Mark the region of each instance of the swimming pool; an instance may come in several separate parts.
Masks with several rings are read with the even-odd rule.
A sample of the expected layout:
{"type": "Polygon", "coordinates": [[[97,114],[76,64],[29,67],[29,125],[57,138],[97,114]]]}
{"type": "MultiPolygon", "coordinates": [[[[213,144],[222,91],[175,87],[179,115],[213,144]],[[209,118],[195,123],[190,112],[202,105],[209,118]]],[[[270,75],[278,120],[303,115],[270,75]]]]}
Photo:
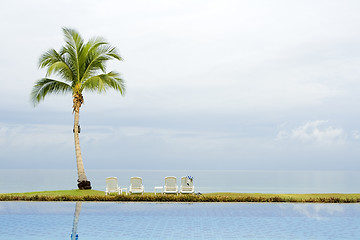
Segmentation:
{"type": "Polygon", "coordinates": [[[105,203],[89,202],[0,202],[0,239],[10,240],[15,239],[51,239],[58,240],[71,239],[71,234],[78,235],[78,240],[107,239],[263,239],[360,239],[360,204],[325,204],[255,203],[135,203],[131,202],[123,203],[109,202],[105,203]]]}

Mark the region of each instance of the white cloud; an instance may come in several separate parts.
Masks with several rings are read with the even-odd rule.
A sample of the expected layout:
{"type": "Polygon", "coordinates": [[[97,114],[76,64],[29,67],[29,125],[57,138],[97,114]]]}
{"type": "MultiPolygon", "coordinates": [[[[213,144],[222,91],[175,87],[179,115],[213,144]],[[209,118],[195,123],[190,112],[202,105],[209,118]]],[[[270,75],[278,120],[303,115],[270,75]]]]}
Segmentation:
{"type": "Polygon", "coordinates": [[[56,146],[69,144],[69,141],[72,145],[72,136],[71,127],[67,126],[59,125],[30,125],[32,124],[25,125],[21,125],[0,123],[0,146],[6,146],[20,149],[21,148],[27,148],[40,147],[45,149],[52,144],[56,146]]]}
{"type": "Polygon", "coordinates": [[[354,130],[352,133],[353,139],[356,140],[360,140],[360,131],[358,130],[354,130]]]}
{"type": "Polygon", "coordinates": [[[317,144],[315,145],[325,146],[337,144],[344,144],[346,139],[346,134],[342,128],[337,128],[330,126],[326,126],[329,121],[319,120],[314,120],[316,121],[311,121],[290,131],[285,131],[283,130],[278,133],[276,139],[279,140],[290,139],[299,141],[304,143],[317,144]]]}
{"type": "Polygon", "coordinates": [[[290,205],[282,205],[282,207],[287,211],[289,207],[293,209],[294,211],[299,213],[309,218],[318,220],[326,220],[336,215],[343,214],[344,210],[342,206],[338,204],[337,205],[321,204],[294,204],[290,205]]]}
{"type": "MultiPolygon", "coordinates": [[[[172,151],[181,152],[185,149],[188,151],[200,152],[221,150],[226,144],[225,140],[228,136],[221,133],[215,132],[207,132],[183,130],[177,130],[162,128],[132,127],[114,127],[92,126],[84,126],[80,135],[80,142],[83,148],[92,148],[96,145],[98,148],[107,147],[112,148],[120,143],[131,144],[131,147],[138,148],[148,148],[146,147],[160,148],[167,147],[172,151]]],[[[21,125],[0,123],[0,147],[4,148],[29,149],[37,148],[40,149],[57,149],[61,148],[68,149],[73,149],[73,135],[71,126],[63,125],[39,125],[33,124],[21,125]]]]}

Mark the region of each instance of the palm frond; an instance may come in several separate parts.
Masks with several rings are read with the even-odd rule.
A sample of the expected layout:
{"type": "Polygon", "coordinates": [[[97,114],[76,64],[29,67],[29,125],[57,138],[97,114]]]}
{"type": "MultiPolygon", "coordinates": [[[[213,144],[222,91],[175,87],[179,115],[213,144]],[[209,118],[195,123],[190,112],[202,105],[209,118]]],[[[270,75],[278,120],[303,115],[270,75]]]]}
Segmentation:
{"type": "Polygon", "coordinates": [[[71,70],[68,65],[64,62],[57,62],[48,67],[46,75],[46,77],[50,76],[54,73],[58,75],[63,79],[67,81],[71,82],[73,78],[73,74],[71,70]]]}
{"type": "Polygon", "coordinates": [[[101,45],[108,44],[108,43],[104,38],[100,37],[94,37],[96,38],[91,38],[88,43],[91,47],[89,50],[90,51],[94,48],[96,48],[101,45]]]}
{"type": "Polygon", "coordinates": [[[56,50],[52,49],[43,54],[39,59],[39,67],[41,68],[48,67],[46,77],[49,76],[55,72],[56,73],[60,75],[64,80],[71,81],[73,77],[73,72],[71,68],[67,62],[65,61],[66,59],[61,56],[56,50]]]}
{"type": "Polygon", "coordinates": [[[62,61],[62,59],[58,52],[56,50],[52,49],[49,50],[40,56],[39,61],[39,68],[43,68],[47,66],[51,65],[56,62],[61,61],[62,61]]]}
{"type": "Polygon", "coordinates": [[[123,59],[120,55],[117,50],[118,49],[114,47],[109,51],[108,55],[115,59],[119,60],[120,61],[124,60],[123,59]]]}
{"type": "Polygon", "coordinates": [[[70,85],[64,82],[62,82],[57,80],[46,78],[42,78],[36,82],[32,90],[31,95],[31,99],[34,105],[38,104],[40,101],[44,99],[46,95],[54,93],[54,94],[59,93],[63,93],[72,92],[72,89],[70,85]]]}
{"type": "Polygon", "coordinates": [[[85,70],[87,70],[88,66],[90,63],[95,50],[101,46],[104,45],[108,44],[105,40],[105,39],[98,37],[97,37],[89,40],[84,46],[79,57],[80,69],[80,73],[81,79],[84,79],[84,75],[86,75],[89,73],[85,70]]]}
{"type": "Polygon", "coordinates": [[[61,56],[64,61],[69,67],[71,70],[73,74],[73,82],[77,77],[76,60],[76,54],[72,51],[68,51],[68,47],[67,49],[65,46],[61,48],[60,54],[61,56]]]}
{"type": "Polygon", "coordinates": [[[94,76],[86,80],[82,85],[82,90],[86,89],[87,90],[93,91],[104,92],[109,88],[111,88],[118,91],[123,95],[125,94],[126,87],[123,79],[121,78],[119,73],[113,71],[108,73],[95,76],[94,76]]]}
{"type": "Polygon", "coordinates": [[[69,55],[69,59],[73,65],[75,70],[76,70],[76,76],[75,76],[74,80],[78,82],[81,78],[80,73],[80,61],[79,57],[83,54],[82,53],[84,46],[84,40],[76,30],[68,28],[63,28],[63,33],[64,31],[66,45],[63,49],[62,54],[67,54],[69,55]]]}
{"type": "Polygon", "coordinates": [[[89,50],[85,64],[86,64],[86,69],[82,76],[82,82],[86,79],[95,74],[99,71],[106,72],[106,62],[113,59],[122,60],[121,56],[118,54],[116,48],[112,47],[107,43],[103,42],[99,43],[95,44],[97,45],[89,49],[89,50]]]}
{"type": "Polygon", "coordinates": [[[63,28],[63,30],[65,37],[65,41],[67,44],[69,46],[75,50],[78,50],[78,54],[84,43],[84,41],[80,34],[75,30],[73,29],[67,28],[63,28]]]}
{"type": "Polygon", "coordinates": [[[106,45],[108,44],[104,38],[99,37],[95,37],[95,38],[90,39],[84,46],[82,53],[82,59],[84,60],[83,62],[85,63],[88,57],[88,54],[93,52],[96,49],[102,45],[106,45]]]}

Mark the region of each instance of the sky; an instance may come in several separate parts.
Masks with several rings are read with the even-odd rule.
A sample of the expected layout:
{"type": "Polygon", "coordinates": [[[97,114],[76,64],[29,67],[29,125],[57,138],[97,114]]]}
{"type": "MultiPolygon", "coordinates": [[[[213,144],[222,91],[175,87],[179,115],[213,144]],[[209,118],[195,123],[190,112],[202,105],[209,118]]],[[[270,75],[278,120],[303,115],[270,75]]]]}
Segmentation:
{"type": "Polygon", "coordinates": [[[35,108],[30,101],[30,93],[35,81],[45,76],[45,71],[38,68],[38,60],[41,54],[52,48],[59,50],[64,44],[62,27],[75,28],[86,40],[96,36],[104,37],[110,44],[117,47],[124,61],[108,62],[108,69],[120,72],[127,86],[125,97],[110,89],[106,94],[84,93],[85,102],[80,111],[80,141],[85,169],[108,169],[271,170],[360,170],[359,158],[360,154],[360,28],[360,2],[356,0],[306,0],[298,1],[276,0],[242,0],[238,1],[216,0],[136,0],[132,1],[112,0],[97,1],[93,0],[65,1],[34,0],[30,1],[12,0],[3,2],[0,11],[1,46],[0,71],[0,161],[2,169],[74,169],[76,165],[72,128],[73,120],[71,95],[49,96],[35,108]]]}

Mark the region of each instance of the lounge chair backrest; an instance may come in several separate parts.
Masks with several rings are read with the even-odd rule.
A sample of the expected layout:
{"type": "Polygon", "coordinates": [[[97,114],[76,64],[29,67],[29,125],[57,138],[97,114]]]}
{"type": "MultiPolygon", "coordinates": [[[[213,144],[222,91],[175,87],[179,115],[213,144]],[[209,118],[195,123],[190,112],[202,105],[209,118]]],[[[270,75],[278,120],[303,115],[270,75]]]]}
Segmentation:
{"type": "Polygon", "coordinates": [[[141,188],[142,186],[142,178],[140,177],[131,177],[130,179],[130,183],[133,189],[134,188],[141,188]]]}
{"type": "Polygon", "coordinates": [[[181,178],[181,186],[185,188],[192,188],[193,186],[193,181],[188,178],[184,176],[181,178]]]}
{"type": "Polygon", "coordinates": [[[108,190],[111,191],[117,191],[118,187],[118,181],[116,177],[109,177],[107,178],[106,179],[106,185],[108,190]]]}
{"type": "Polygon", "coordinates": [[[171,176],[167,177],[165,177],[165,187],[170,190],[170,189],[174,188],[175,189],[177,185],[176,178],[177,177],[171,176]]]}

